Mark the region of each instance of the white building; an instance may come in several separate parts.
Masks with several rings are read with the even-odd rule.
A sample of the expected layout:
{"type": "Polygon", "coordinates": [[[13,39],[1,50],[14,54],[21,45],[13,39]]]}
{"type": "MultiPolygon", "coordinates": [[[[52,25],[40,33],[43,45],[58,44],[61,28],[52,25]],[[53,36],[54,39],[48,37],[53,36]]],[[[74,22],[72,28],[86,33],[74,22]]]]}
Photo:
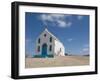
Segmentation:
{"type": "Polygon", "coordinates": [[[38,57],[49,57],[60,56],[64,56],[65,54],[65,49],[63,44],[51,33],[46,29],[37,37],[36,42],[36,47],[35,52],[36,50],[35,56],[38,57]]]}

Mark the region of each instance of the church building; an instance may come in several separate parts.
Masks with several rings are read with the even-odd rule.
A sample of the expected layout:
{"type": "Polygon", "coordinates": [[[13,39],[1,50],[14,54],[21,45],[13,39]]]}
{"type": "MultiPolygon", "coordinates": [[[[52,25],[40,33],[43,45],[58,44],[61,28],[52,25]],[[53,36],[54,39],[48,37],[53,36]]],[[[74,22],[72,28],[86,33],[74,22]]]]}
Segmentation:
{"type": "Polygon", "coordinates": [[[62,41],[61,43],[60,40],[54,36],[51,32],[50,33],[46,27],[45,30],[37,37],[36,42],[36,48],[35,46],[36,49],[35,50],[36,52],[34,56],[37,57],[44,57],[42,58],[48,57],[61,56],[65,56],[65,49],[63,43],[62,45],[62,41]]]}

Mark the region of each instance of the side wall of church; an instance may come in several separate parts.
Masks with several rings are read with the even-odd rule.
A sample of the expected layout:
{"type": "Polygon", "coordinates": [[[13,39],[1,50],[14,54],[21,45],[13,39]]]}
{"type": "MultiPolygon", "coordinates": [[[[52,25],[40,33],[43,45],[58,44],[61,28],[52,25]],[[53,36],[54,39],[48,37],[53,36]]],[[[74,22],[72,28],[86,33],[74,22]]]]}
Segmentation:
{"type": "Polygon", "coordinates": [[[65,49],[62,43],[56,40],[55,41],[55,51],[54,52],[56,56],[64,56],[65,54],[65,49]]]}

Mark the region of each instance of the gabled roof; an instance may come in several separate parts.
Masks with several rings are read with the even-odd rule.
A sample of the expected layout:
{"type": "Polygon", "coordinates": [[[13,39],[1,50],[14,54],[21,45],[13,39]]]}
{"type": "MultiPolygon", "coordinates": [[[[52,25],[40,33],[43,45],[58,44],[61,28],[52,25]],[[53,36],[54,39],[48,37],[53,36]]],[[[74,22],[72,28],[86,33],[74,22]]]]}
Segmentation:
{"type": "Polygon", "coordinates": [[[44,32],[46,31],[47,32],[56,40],[58,41],[63,45],[60,40],[49,31],[48,30],[46,27],[45,30],[41,32],[39,36],[38,36],[36,40],[37,40],[40,35],[44,32]]]}
{"type": "Polygon", "coordinates": [[[45,31],[49,33],[54,39],[60,41],[59,39],[50,32],[49,32],[47,28],[45,28],[45,30],[43,32],[45,31]]]}

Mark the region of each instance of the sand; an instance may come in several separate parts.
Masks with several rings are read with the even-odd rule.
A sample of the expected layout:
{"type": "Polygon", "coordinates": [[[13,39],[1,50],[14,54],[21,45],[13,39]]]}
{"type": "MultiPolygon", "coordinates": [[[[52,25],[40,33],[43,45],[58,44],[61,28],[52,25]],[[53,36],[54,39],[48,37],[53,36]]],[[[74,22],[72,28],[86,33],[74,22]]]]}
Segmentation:
{"type": "Polygon", "coordinates": [[[67,66],[78,66],[89,65],[89,56],[57,56],[53,58],[26,58],[25,61],[25,68],[32,68],[45,67],[54,67],[67,66]]]}

